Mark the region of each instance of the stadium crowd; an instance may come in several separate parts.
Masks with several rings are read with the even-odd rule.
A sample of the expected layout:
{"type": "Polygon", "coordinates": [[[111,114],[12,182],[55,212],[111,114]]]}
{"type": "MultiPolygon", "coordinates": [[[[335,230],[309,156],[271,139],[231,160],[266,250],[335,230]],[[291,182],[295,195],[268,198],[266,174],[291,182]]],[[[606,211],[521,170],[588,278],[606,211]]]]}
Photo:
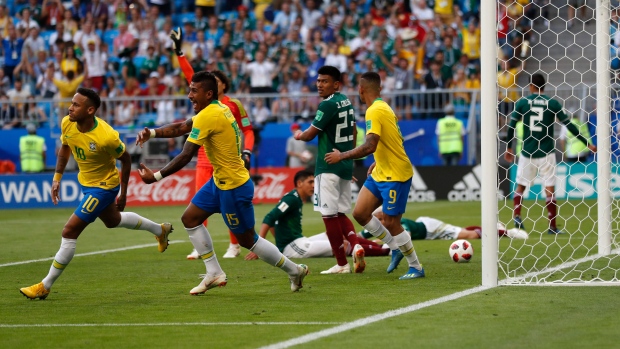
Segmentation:
{"type": "MultiPolygon", "coordinates": [[[[161,97],[186,95],[187,87],[171,48],[170,30],[178,26],[184,28],[184,51],[195,71],[220,69],[231,77],[231,94],[280,93],[281,97],[274,100],[258,98],[244,100],[257,125],[273,120],[290,121],[311,118],[318,104],[312,97],[289,98],[298,94],[312,94],[316,89],[315,83],[319,67],[326,64],[338,67],[344,74],[343,93],[355,90],[360,75],[368,71],[377,71],[382,75],[384,93],[406,90],[421,90],[479,88],[480,41],[479,0],[424,1],[286,0],[237,1],[181,0],[172,1],[73,0],[69,3],[53,0],[7,0],[0,8],[0,33],[2,52],[0,76],[0,100],[13,102],[1,104],[0,124],[4,129],[23,126],[28,122],[41,123],[54,117],[54,108],[35,105],[36,98],[70,98],[79,86],[96,89],[103,98],[142,97],[150,101],[137,102],[133,99],[104,104],[101,114],[116,126],[129,126],[136,123],[140,115],[149,114],[153,123],[162,124],[188,116],[178,109],[189,111],[188,104],[161,97]]],[[[499,68],[507,72],[515,68],[527,52],[527,29],[530,22],[524,14],[524,6],[529,0],[501,0],[498,37],[506,65],[499,68]]],[[[457,105],[469,103],[472,95],[465,93],[428,93],[429,99],[402,95],[394,98],[393,105],[403,119],[441,117],[443,106],[449,100],[457,105]]],[[[66,102],[57,106],[66,109],[66,102]]]]}

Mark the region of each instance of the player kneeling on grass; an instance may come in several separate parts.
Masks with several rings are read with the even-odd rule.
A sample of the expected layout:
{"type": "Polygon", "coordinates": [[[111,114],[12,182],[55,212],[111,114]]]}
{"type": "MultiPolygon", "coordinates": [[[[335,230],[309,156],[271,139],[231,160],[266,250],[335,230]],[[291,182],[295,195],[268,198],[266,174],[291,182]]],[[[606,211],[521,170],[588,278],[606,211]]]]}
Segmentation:
{"type": "MultiPolygon", "coordinates": [[[[277,247],[287,258],[332,257],[333,253],[331,245],[326,233],[322,233],[309,237],[302,236],[302,214],[303,202],[308,200],[313,195],[315,178],[312,172],[306,170],[302,170],[296,173],[294,177],[295,189],[285,195],[271,211],[264,218],[259,234],[263,239],[270,230],[275,237],[277,247]]],[[[390,249],[382,249],[380,245],[362,238],[358,238],[359,243],[365,251],[365,256],[389,255],[390,249]]],[[[244,259],[248,260],[258,259],[257,255],[251,252],[244,259]]],[[[354,248],[349,245],[348,249],[344,248],[349,256],[354,248]]],[[[347,269],[346,274],[352,271],[347,269]]]]}
{"type": "Polygon", "coordinates": [[[101,219],[108,228],[120,227],[150,231],[157,239],[159,252],[164,252],[168,245],[168,236],[173,229],[170,223],[157,224],[132,212],[121,212],[125,207],[128,181],[131,168],[131,159],[119,137],[119,133],[104,121],[94,115],[102,102],[96,92],[89,89],[79,88],[72,100],[68,115],[63,118],[61,126],[61,139],[62,145],[59,152],[51,190],[52,201],[56,205],[60,199],[59,189],[62,175],[72,151],[79,169],[78,180],[82,188],[83,198],[78,207],[63,228],[61,246],[55,257],[49,272],[42,282],[29,287],[21,288],[19,292],[31,299],[44,299],[49,295],[51,287],[72,259],[75,253],[77,239],[84,229],[97,218],[101,219]],[[121,178],[115,165],[117,159],[121,162],[121,178]]]}
{"type": "Polygon", "coordinates": [[[193,75],[188,95],[196,115],[184,122],[166,125],[157,129],[144,129],[138,134],[136,143],[141,146],[151,138],[159,137],[168,138],[178,137],[190,133],[182,152],[158,172],[154,172],[141,163],[140,176],[145,183],[151,184],[177,172],[188,164],[202,145],[214,168],[213,177],[195,194],[181,219],[192,243],[206,267],[206,274],[200,284],[189,292],[193,295],[201,294],[212,288],[227,285],[227,279],[217,260],[211,237],[207,229],[202,223],[214,213],[221,213],[225,223],[236,236],[241,246],[252,251],[268,264],[278,267],[288,274],[292,292],[302,288],[302,281],[309,271],[306,265],[297,265],[284,256],[273,244],[257,235],[254,229],[255,220],[253,203],[254,186],[242,159],[241,134],[239,127],[229,108],[217,100],[218,88],[216,77],[210,73],[203,71],[193,75]]]}
{"type": "Polygon", "coordinates": [[[364,144],[352,150],[340,153],[337,149],[325,155],[325,160],[329,165],[348,159],[359,159],[374,153],[375,161],[368,170],[368,177],[358,196],[353,215],[357,222],[373,235],[386,243],[392,250],[392,260],[388,268],[388,272],[394,271],[403,256],[399,257],[399,249],[408,261],[409,271],[399,279],[404,280],[419,278],[425,276],[425,272],[419,261],[413,246],[410,235],[406,233],[400,224],[402,215],[406,210],[407,199],[413,174],[412,166],[403,146],[403,139],[398,124],[398,119],[389,105],[381,99],[381,78],[376,72],[367,72],[361,75],[359,87],[360,100],[369,107],[366,112],[366,124],[367,132],[364,144]],[[372,214],[381,204],[385,214],[384,225],[372,214]]]}

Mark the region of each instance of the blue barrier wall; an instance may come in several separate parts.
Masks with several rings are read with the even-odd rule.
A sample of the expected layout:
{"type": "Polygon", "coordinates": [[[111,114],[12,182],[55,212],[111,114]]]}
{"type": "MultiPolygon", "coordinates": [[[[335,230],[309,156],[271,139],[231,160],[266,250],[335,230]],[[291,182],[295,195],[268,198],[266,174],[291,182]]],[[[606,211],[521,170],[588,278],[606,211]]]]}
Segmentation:
{"type": "MultiPolygon", "coordinates": [[[[435,131],[437,120],[415,120],[398,122],[404,138],[413,133],[419,134],[423,130],[424,134],[404,142],[405,149],[412,163],[416,166],[437,166],[442,165],[438,152],[435,131]]],[[[279,167],[286,166],[286,140],[292,135],[289,124],[270,123],[266,125],[261,132],[261,142],[257,158],[259,167],[279,167]]],[[[21,170],[19,162],[19,138],[27,133],[25,129],[0,130],[1,143],[0,141],[0,160],[11,160],[16,164],[17,172],[21,170]]],[[[56,139],[51,138],[47,129],[39,129],[38,134],[46,138],[47,152],[46,167],[54,167],[56,162],[56,139]]],[[[467,151],[466,148],[459,165],[466,165],[467,151]]],[[[365,161],[368,166],[373,161],[371,157],[365,161]]],[[[317,146],[317,138],[309,144],[317,146]]],[[[301,124],[303,130],[311,124],[301,124]]],[[[468,120],[462,120],[466,128],[468,120]]],[[[363,122],[358,125],[364,127],[363,122]]],[[[467,135],[465,139],[467,145],[467,135]]]]}

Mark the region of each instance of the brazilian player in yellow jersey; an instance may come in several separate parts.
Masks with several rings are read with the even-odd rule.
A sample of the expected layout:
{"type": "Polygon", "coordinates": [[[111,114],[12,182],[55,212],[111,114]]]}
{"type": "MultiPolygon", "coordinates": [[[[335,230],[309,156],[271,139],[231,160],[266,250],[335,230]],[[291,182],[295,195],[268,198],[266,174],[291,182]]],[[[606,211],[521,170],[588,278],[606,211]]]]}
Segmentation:
{"type": "Polygon", "coordinates": [[[229,108],[217,100],[218,90],[216,77],[211,73],[203,71],[193,75],[190,85],[188,97],[192,103],[196,115],[182,123],[169,124],[157,129],[146,128],[139,133],[135,143],[141,146],[152,137],[172,138],[190,133],[181,153],[155,174],[151,169],[142,164],[139,171],[143,181],[148,184],[161,180],[183,168],[203,145],[214,169],[213,177],[195,194],[181,218],[182,222],[194,247],[204,262],[207,271],[204,278],[199,285],[190,290],[190,294],[195,295],[201,294],[212,288],[226,286],[227,278],[216,257],[211,236],[202,222],[215,213],[221,213],[225,223],[236,236],[241,246],[255,253],[262,260],[283,270],[288,273],[292,292],[301,289],[303,279],[308,272],[308,267],[304,265],[297,265],[284,256],[275,245],[257,235],[254,229],[255,219],[253,205],[254,186],[242,159],[241,132],[229,108]]]}
{"type": "Polygon", "coordinates": [[[77,239],[87,226],[97,218],[101,219],[108,228],[124,228],[150,231],[157,238],[159,251],[164,252],[168,245],[168,236],[173,229],[170,223],[157,224],[132,212],[121,212],[125,209],[127,188],[131,164],[130,156],[125,150],[125,146],[119,137],[119,133],[95,114],[101,103],[100,99],[95,91],[79,87],[69,107],[69,114],[63,118],[61,128],[61,143],[51,189],[52,202],[56,205],[60,199],[60,182],[71,152],[79,167],[78,180],[81,186],[83,198],[78,207],[66,223],[62,232],[62,241],[48,274],[40,283],[20,289],[21,293],[31,299],[46,299],[53,284],[72,259],[75,253],[77,239]],[[117,159],[121,162],[121,178],[116,167],[117,159]]]}
{"type": "Polygon", "coordinates": [[[341,152],[336,149],[332,152],[325,155],[325,161],[330,164],[349,159],[358,159],[374,153],[375,161],[368,170],[369,175],[360,192],[353,213],[354,219],[370,233],[387,243],[393,251],[392,260],[387,270],[389,274],[396,268],[404,256],[408,261],[409,271],[399,279],[404,280],[413,279],[426,276],[424,270],[420,264],[409,234],[405,233],[404,229],[400,223],[402,215],[405,211],[411,180],[413,175],[412,166],[404,150],[403,139],[398,124],[398,118],[388,104],[381,99],[381,78],[376,72],[368,72],[361,75],[359,87],[359,95],[362,102],[368,106],[366,113],[366,138],[364,143],[352,150],[345,152],[341,152]],[[381,204],[384,214],[383,224],[372,214],[381,204]]]}

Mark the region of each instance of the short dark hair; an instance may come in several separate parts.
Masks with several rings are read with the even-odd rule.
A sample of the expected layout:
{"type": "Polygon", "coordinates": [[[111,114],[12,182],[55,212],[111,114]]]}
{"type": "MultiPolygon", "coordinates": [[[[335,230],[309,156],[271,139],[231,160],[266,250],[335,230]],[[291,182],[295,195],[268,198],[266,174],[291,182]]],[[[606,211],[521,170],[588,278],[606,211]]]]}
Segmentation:
{"type": "Polygon", "coordinates": [[[536,87],[541,90],[544,90],[546,82],[544,77],[542,74],[538,73],[534,74],[533,74],[531,78],[530,83],[536,87]]]}
{"type": "Polygon", "coordinates": [[[378,92],[381,86],[381,79],[378,73],[374,72],[367,72],[362,74],[361,79],[366,81],[366,85],[367,83],[369,87],[376,89],[378,92]]]}
{"type": "Polygon", "coordinates": [[[201,71],[194,74],[192,78],[192,82],[197,83],[204,83],[204,87],[205,91],[213,91],[213,99],[217,99],[218,90],[217,87],[217,82],[214,74],[210,72],[205,71],[201,71]]]}
{"type": "Polygon", "coordinates": [[[225,93],[227,93],[229,91],[230,87],[230,80],[226,74],[223,71],[219,70],[214,70],[210,72],[216,77],[225,85],[224,92],[225,93]]]}
{"type": "Polygon", "coordinates": [[[306,170],[301,170],[297,172],[294,177],[294,185],[296,188],[298,180],[299,181],[303,181],[309,177],[314,176],[314,173],[310,171],[306,170]]]}
{"type": "Polygon", "coordinates": [[[95,107],[95,110],[98,110],[101,104],[101,100],[97,92],[91,89],[81,87],[79,88],[78,88],[76,92],[81,95],[85,96],[90,102],[93,107],[95,107]]]}
{"type": "Polygon", "coordinates": [[[323,75],[327,75],[331,77],[336,81],[340,82],[341,80],[341,73],[339,69],[333,66],[325,65],[318,69],[318,74],[323,75]]]}

